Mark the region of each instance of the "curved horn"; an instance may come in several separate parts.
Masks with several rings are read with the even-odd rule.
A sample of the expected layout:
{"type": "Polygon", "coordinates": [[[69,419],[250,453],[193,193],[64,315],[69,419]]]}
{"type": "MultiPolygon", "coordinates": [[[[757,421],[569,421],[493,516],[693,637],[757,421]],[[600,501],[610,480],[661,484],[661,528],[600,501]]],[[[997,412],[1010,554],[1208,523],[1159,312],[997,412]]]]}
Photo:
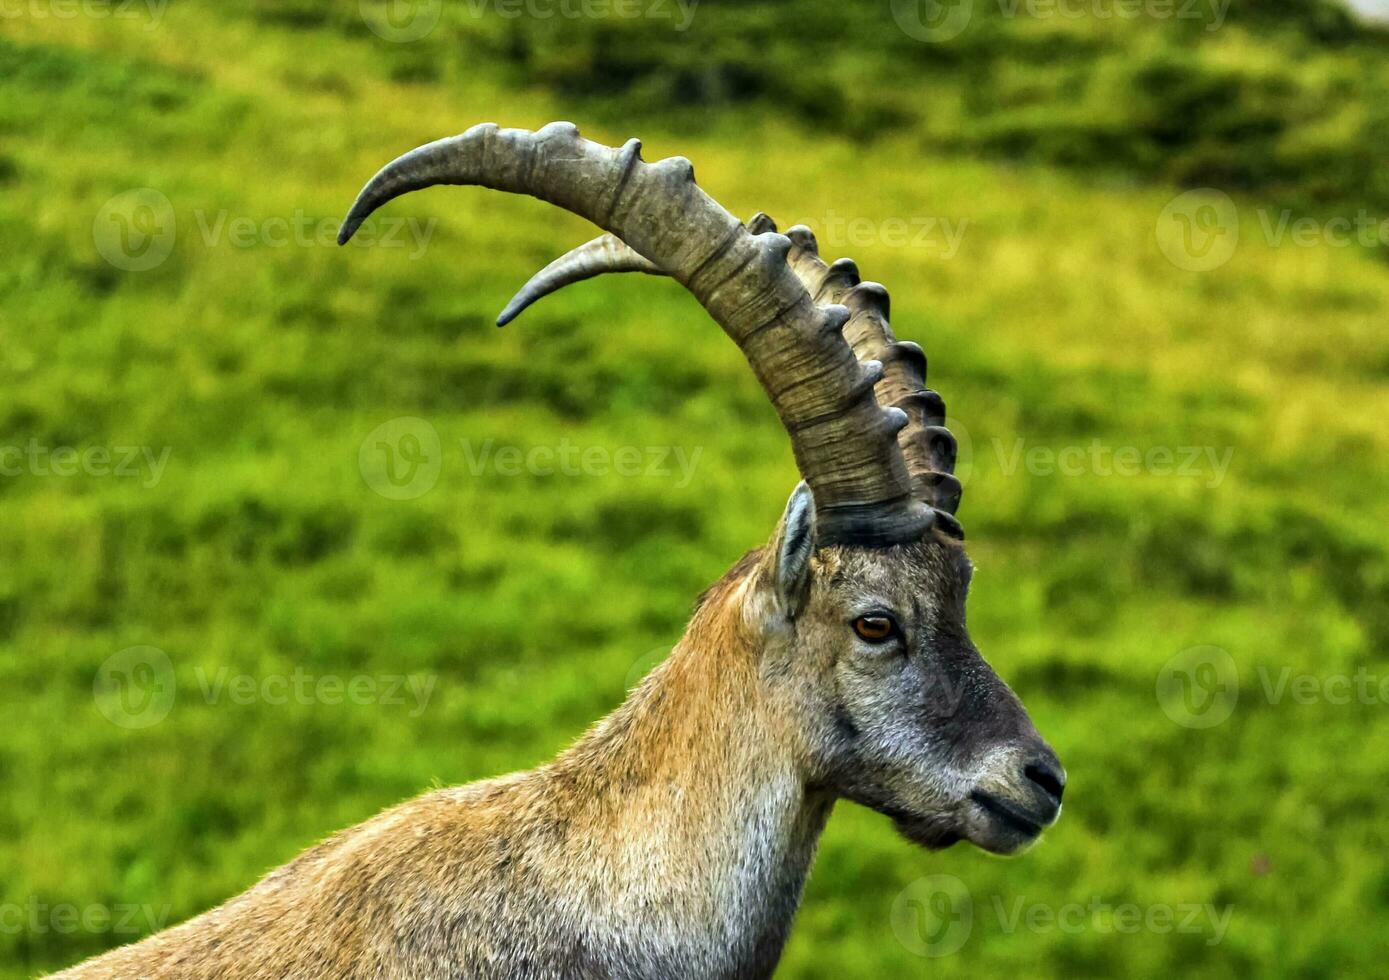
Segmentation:
{"type": "Polygon", "coordinates": [[[535,274],[509,302],[496,321],[499,327],[511,322],[532,303],[568,285],[606,273],[621,272],[640,272],[663,277],[666,273],[611,234],[605,234],[578,246],[552,262],[535,274]]]}
{"type": "MultiPolygon", "coordinates": [[[[962,539],[963,530],[953,516],[959,505],[962,487],[953,473],[957,449],[955,437],[944,427],[945,405],[938,393],[925,387],[926,356],[917,344],[897,340],[888,323],[890,303],[886,288],[877,283],[861,281],[855,262],[842,258],[828,267],[819,256],[816,239],[808,227],[801,225],[787,230],[793,246],[788,257],[792,269],[817,303],[845,305],[852,313],[844,332],[860,361],[878,361],[884,365],[883,379],[875,387],[879,403],[904,410],[910,422],[897,434],[916,496],[945,514],[938,523],[942,530],[962,539]]],[[[549,264],[523,287],[498,320],[508,322],[536,300],[567,285],[608,272],[638,271],[659,275],[663,272],[612,235],[603,235],[577,247],[549,264]]],[[[760,211],[745,225],[754,235],[776,231],[776,224],[760,211]]]]}
{"type": "Polygon", "coordinates": [[[620,151],[581,138],[572,123],[553,123],[534,133],[484,124],[409,152],[381,170],[361,191],[337,237],[344,244],[371,213],[399,195],[438,184],[475,185],[533,196],[578,214],[617,236],[643,258],[684,284],[742,350],[787,431],[801,473],[815,496],[819,544],[891,545],[919,539],[935,522],[936,512],[916,498],[895,435],[909,420],[903,410],[879,408],[872,389],[884,374],[881,363],[860,363],[840,333],[851,314],[842,306],[817,307],[786,261],[791,241],[775,232],[752,234],[695,184],[690,161],[675,156],[650,165],[641,160],[639,140],[630,140],[620,151]]]}

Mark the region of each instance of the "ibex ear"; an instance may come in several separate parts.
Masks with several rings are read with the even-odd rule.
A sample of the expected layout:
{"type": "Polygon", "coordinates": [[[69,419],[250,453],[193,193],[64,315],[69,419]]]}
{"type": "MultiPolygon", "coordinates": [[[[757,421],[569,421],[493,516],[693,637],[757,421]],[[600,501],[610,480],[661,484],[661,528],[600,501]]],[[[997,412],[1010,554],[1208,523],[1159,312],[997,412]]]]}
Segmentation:
{"type": "Polygon", "coordinates": [[[816,515],[813,497],[809,488],[803,481],[794,490],[789,500],[773,544],[774,565],[772,571],[777,600],[783,612],[790,618],[795,618],[800,612],[809,594],[811,557],[815,549],[815,525],[816,515]]]}

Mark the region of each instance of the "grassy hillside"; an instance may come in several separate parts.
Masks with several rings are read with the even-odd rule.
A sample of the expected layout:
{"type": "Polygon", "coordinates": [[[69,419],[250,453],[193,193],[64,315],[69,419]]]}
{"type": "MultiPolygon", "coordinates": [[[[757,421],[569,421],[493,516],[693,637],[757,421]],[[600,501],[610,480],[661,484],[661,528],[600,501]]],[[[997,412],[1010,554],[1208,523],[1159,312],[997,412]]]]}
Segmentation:
{"type": "MultiPolygon", "coordinates": [[[[970,607],[974,637],[1056,747],[1072,777],[1064,818],[1033,853],[1008,863],[960,847],[932,856],[899,842],[884,819],[846,804],[834,817],[780,977],[1375,974],[1389,955],[1384,786],[1389,769],[1389,543],[1384,461],[1389,450],[1389,273],[1379,249],[1269,235],[1288,204],[1317,221],[1384,204],[1383,49],[1320,8],[1290,4],[1282,21],[1242,4],[1199,46],[1156,26],[987,19],[948,45],[926,45],[850,20],[855,37],[809,49],[821,79],[787,71],[793,46],[762,43],[794,8],[700,6],[687,51],[726,38],[730,63],[775,65],[743,92],[732,68],[668,113],[666,69],[629,70],[592,96],[606,32],[635,31],[657,53],[673,43],[652,25],[456,19],[416,43],[387,42],[348,6],[304,3],[173,4],[159,16],[0,19],[0,506],[0,696],[8,733],[0,744],[0,976],[21,978],[68,963],[220,902],[315,840],[435,783],[458,783],[543,761],[604,712],[679,634],[694,595],[771,529],[796,475],[785,438],[737,352],[677,286],[643,277],[591,282],[542,304],[504,332],[489,324],[519,282],[590,229],[535,202],[449,187],[392,205],[378,247],[335,248],[319,237],[378,166],[398,151],[486,119],[528,127],[569,115],[610,143],[641,131],[649,159],[679,152],[731,210],[806,222],[891,288],[897,332],[924,344],[965,443],[965,522],[980,571],[970,607]],[[1186,103],[1149,105],[1128,73],[1174,63],[1265,79],[1269,88],[1200,90],[1201,106],[1269,95],[1262,137],[1216,127],[1189,147],[1133,134],[1135,113],[1177,123],[1186,103]],[[969,927],[957,951],[923,960],[900,911],[905,889],[933,874],[968,894],[969,927]],[[1183,246],[1168,204],[1192,183],[1228,190],[1240,233],[1227,262],[1183,246]],[[1165,681],[1201,647],[1238,702],[1219,725],[1188,726],[1165,681]],[[379,441],[403,451],[437,437],[440,471],[398,489],[373,466],[379,441]],[[515,475],[496,451],[589,451],[589,465],[515,475]],[[1064,115],[1104,109],[1121,142],[1053,141],[1064,115]],[[263,684],[370,677],[373,695],[295,698],[263,684]],[[144,666],[153,702],[112,685],[115,671],[144,666]],[[1356,673],[1373,678],[1369,699],[1331,693],[1356,673]],[[1284,672],[1317,688],[1306,699],[1277,684],[1284,672]],[[115,913],[74,926],[58,908],[115,913]],[[806,106],[844,102],[825,126],[806,106]],[[844,125],[874,111],[873,138],[844,125]]],[[[826,28],[814,6],[803,30],[826,28]]]]}
{"type": "MultiPolygon", "coordinates": [[[[393,80],[425,86],[466,84],[481,69],[515,89],[552,92],[587,118],[625,125],[634,120],[689,129],[756,128],[769,111],[819,134],[867,141],[906,134],[913,149],[1057,165],[1109,181],[1129,179],[1244,190],[1306,210],[1361,205],[1389,214],[1389,177],[1381,166],[1389,136],[1389,33],[1364,26],[1334,0],[901,0],[855,6],[795,0],[471,0],[450,4],[418,0],[418,26],[386,4],[334,5],[312,0],[233,0],[223,8],[244,24],[272,24],[307,37],[380,40],[372,30],[410,42],[373,45],[372,66],[393,80]],[[564,16],[564,11],[596,11],[592,17],[564,16]]],[[[334,87],[347,77],[327,61],[311,71],[334,87]]]]}

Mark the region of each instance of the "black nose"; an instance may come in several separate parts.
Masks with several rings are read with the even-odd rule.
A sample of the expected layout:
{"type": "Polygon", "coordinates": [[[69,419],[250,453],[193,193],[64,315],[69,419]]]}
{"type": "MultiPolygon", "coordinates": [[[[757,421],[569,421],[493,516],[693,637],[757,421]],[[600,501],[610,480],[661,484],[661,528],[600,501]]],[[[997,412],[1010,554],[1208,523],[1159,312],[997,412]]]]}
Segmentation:
{"type": "Polygon", "coordinates": [[[1065,773],[1054,753],[1048,748],[1043,747],[1029,758],[1024,766],[1023,773],[1026,778],[1043,792],[1056,806],[1060,805],[1063,796],[1066,780],[1065,773]]]}

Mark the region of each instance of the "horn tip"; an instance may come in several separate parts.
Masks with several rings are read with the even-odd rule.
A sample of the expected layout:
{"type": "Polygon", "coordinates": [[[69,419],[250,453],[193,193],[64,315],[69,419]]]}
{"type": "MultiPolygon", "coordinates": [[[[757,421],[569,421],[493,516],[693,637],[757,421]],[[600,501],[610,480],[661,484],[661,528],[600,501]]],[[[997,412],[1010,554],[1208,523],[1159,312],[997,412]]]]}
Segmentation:
{"type": "Polygon", "coordinates": [[[530,303],[523,296],[518,293],[496,317],[496,324],[498,328],[504,327],[518,317],[530,303]]]}
{"type": "Polygon", "coordinates": [[[367,215],[359,213],[359,208],[354,207],[352,211],[345,217],[339,230],[336,241],[339,246],[346,245],[351,239],[364,221],[367,215]]]}

